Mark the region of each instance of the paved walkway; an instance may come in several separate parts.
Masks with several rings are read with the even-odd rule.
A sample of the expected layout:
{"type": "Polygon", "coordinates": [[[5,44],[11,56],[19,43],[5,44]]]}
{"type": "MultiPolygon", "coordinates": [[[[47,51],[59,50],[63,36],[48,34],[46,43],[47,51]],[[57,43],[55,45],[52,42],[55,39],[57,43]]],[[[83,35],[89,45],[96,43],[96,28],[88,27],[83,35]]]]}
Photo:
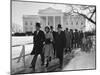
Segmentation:
{"type": "Polygon", "coordinates": [[[84,70],[89,69],[95,69],[96,66],[95,63],[96,65],[95,60],[95,51],[91,51],[90,53],[80,52],[78,52],[72,60],[71,60],[69,64],[64,67],[63,70],[79,70],[86,69],[84,70]]]}
{"type": "MultiPolygon", "coordinates": [[[[49,68],[45,68],[45,66],[41,66],[40,63],[41,65],[40,57],[39,55],[36,63],[36,68],[35,66],[36,71],[34,72],[33,72],[32,68],[28,68],[30,67],[30,63],[32,58],[32,56],[28,56],[26,60],[26,62],[27,66],[22,70],[16,73],[17,74],[21,74],[25,73],[26,74],[30,73],[44,72],[52,72],[56,71],[54,72],[61,71],[61,69],[57,67],[59,67],[59,59],[53,59],[50,63],[48,67],[49,68]]],[[[64,56],[64,65],[68,64],[69,62],[73,57],[71,54],[67,54],[65,55],[64,56]]]]}
{"type": "Polygon", "coordinates": [[[17,73],[17,74],[21,74],[25,73],[25,74],[41,72],[54,72],[55,70],[55,72],[59,71],[72,70],[87,69],[91,69],[95,68],[95,51],[88,53],[86,53],[79,50],[81,49],[77,49],[73,50],[74,51],[70,54],[68,54],[64,55],[64,66],[62,70],[58,68],[59,66],[59,60],[57,59],[53,59],[50,63],[49,67],[48,68],[44,68],[46,67],[39,65],[41,64],[40,57],[39,55],[37,61],[36,66],[36,70],[37,71],[33,72],[32,68],[28,68],[30,67],[31,59],[32,61],[32,56],[28,56],[26,60],[26,64],[28,64],[22,71],[18,72],[17,73]]]}

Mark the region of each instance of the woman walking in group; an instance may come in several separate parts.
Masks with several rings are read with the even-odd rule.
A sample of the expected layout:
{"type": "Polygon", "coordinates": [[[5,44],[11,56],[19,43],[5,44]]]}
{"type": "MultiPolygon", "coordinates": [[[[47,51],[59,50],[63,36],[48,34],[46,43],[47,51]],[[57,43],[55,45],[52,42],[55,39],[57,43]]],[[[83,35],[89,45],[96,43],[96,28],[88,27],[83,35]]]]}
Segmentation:
{"type": "Polygon", "coordinates": [[[50,29],[47,25],[45,28],[45,33],[46,31],[45,35],[45,39],[44,52],[45,59],[46,65],[47,68],[49,64],[49,62],[50,62],[53,57],[54,59],[54,55],[53,50],[54,52],[52,43],[53,39],[53,36],[51,32],[50,33],[50,29]]]}

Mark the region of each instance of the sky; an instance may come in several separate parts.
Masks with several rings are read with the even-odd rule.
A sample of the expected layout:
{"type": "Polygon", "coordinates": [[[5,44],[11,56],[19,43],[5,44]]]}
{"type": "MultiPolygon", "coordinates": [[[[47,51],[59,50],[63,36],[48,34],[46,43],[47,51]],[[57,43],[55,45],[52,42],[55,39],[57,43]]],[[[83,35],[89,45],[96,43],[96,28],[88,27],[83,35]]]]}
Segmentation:
{"type": "Polygon", "coordinates": [[[62,12],[66,11],[66,5],[60,4],[53,4],[43,3],[29,2],[24,2],[12,1],[12,23],[14,23],[22,26],[23,24],[23,20],[22,19],[23,15],[38,15],[38,11],[42,9],[45,9],[51,7],[55,9],[59,9],[63,11],[62,12]]]}

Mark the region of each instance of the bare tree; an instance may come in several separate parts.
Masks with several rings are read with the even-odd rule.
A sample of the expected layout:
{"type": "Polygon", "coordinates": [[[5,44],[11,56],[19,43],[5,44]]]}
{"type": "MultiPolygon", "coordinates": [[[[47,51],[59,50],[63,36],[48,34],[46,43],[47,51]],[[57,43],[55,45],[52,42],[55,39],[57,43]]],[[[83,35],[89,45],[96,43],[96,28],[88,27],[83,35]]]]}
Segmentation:
{"type": "Polygon", "coordinates": [[[95,21],[96,17],[95,19],[96,13],[96,6],[92,6],[78,5],[68,5],[71,7],[71,11],[68,13],[74,13],[78,14],[82,16],[92,23],[96,25],[96,19],[95,21]]]}
{"type": "Polygon", "coordinates": [[[12,24],[11,29],[12,27],[12,32],[22,32],[22,29],[20,25],[13,23],[12,24]]]}

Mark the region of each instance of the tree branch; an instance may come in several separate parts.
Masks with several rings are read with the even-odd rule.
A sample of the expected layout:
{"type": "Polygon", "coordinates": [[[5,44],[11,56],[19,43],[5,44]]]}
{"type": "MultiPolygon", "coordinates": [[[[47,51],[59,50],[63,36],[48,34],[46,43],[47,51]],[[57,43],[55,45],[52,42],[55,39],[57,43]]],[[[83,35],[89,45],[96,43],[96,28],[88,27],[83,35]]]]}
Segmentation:
{"type": "Polygon", "coordinates": [[[96,11],[96,6],[91,16],[90,15],[90,19],[91,19],[96,11]]]}
{"type": "Polygon", "coordinates": [[[87,17],[86,15],[79,13],[78,14],[82,16],[94,24],[96,24],[96,22],[92,20],[92,19],[87,17]]]}
{"type": "MultiPolygon", "coordinates": [[[[92,19],[93,16],[96,11],[96,6],[94,10],[95,11],[93,11],[91,16],[89,17],[91,18],[87,17],[87,15],[81,13],[76,9],[74,9],[74,8],[71,4],[72,10],[70,11],[78,14],[82,16],[92,23],[96,25],[96,22],[93,20],[92,19]]],[[[85,9],[89,8],[89,6],[85,8],[85,9]]],[[[80,8],[80,10],[81,10],[81,9],[80,8]]]]}

